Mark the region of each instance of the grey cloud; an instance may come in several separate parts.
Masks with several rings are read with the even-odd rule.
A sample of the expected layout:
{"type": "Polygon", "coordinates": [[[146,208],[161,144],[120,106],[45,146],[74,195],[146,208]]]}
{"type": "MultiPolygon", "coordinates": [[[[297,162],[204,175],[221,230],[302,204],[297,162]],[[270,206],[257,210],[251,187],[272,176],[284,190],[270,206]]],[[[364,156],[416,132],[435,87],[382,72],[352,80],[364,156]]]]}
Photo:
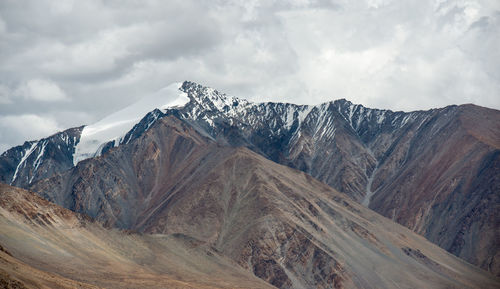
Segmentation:
{"type": "Polygon", "coordinates": [[[55,120],[49,116],[40,116],[33,114],[19,114],[21,115],[0,116],[0,149],[2,152],[12,146],[12,143],[17,144],[21,144],[25,141],[44,137],[54,133],[61,129],[55,120]]]}
{"type": "Polygon", "coordinates": [[[344,97],[367,106],[397,110],[423,109],[468,102],[500,109],[500,58],[499,51],[500,3],[494,0],[444,1],[404,1],[378,0],[356,1],[335,0],[255,1],[188,1],[98,1],[0,0],[0,118],[7,121],[0,126],[0,150],[54,130],[93,122],[107,114],[128,105],[143,96],[175,81],[193,80],[231,94],[259,101],[269,100],[302,103],[316,103],[344,97]],[[63,92],[59,96],[40,93],[32,97],[22,88],[32,80],[48,80],[63,92]],[[8,128],[15,120],[26,124],[33,116],[47,120],[31,127],[21,132],[8,128]]]}

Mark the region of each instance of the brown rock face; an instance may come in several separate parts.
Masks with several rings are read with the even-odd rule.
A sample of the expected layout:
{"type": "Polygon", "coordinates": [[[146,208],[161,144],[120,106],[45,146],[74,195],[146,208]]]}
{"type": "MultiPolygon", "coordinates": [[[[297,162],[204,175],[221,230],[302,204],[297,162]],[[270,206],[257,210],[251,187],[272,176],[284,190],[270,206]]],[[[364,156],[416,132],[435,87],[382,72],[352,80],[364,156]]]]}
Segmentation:
{"type": "Polygon", "coordinates": [[[48,198],[96,218],[108,224],[152,234],[182,236],[213,249],[216,253],[226,256],[256,276],[279,288],[365,288],[369,286],[384,288],[410,287],[419,288],[473,288],[478,284],[485,288],[498,286],[498,280],[484,272],[459,260],[420,237],[367,209],[306,174],[275,163],[245,148],[233,148],[219,145],[175,117],[165,117],[146,133],[129,144],[112,149],[101,157],[82,162],[69,172],[37,183],[33,188],[48,198]],[[418,255],[405,253],[407,247],[427,257],[423,259],[418,255]]]}

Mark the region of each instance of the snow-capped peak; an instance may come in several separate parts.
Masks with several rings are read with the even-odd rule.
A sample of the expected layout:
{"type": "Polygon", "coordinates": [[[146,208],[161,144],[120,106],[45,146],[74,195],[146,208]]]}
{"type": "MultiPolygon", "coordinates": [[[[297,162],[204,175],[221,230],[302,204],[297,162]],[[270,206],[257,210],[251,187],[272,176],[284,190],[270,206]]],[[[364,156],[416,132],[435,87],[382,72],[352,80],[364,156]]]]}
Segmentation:
{"type": "Polygon", "coordinates": [[[196,103],[197,108],[206,111],[217,111],[226,113],[231,114],[235,114],[251,103],[249,101],[232,96],[229,96],[214,89],[210,87],[206,87],[196,83],[188,81],[185,81],[183,84],[181,89],[187,93],[193,103],[196,103]]]}
{"type": "Polygon", "coordinates": [[[82,132],[79,143],[77,144],[73,158],[74,165],[83,160],[94,156],[99,155],[104,145],[114,140],[114,146],[119,145],[126,133],[132,129],[136,123],[140,121],[147,113],[155,109],[165,110],[171,108],[184,106],[190,100],[185,92],[180,90],[182,83],[175,83],[141,99],[137,102],[117,112],[112,114],[97,122],[89,126],[85,126],[82,132]]]}

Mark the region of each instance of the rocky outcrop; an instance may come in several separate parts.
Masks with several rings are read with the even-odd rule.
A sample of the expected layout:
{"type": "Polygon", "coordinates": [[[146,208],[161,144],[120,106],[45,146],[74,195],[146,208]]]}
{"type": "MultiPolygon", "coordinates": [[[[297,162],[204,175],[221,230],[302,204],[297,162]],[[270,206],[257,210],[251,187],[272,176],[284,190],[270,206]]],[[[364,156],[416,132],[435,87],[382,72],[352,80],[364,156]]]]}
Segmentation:
{"type": "Polygon", "coordinates": [[[0,155],[0,182],[26,188],[31,184],[39,180],[67,170],[73,166],[73,155],[75,146],[79,140],[82,127],[72,128],[37,141],[29,141],[20,146],[13,147],[0,155]]]}

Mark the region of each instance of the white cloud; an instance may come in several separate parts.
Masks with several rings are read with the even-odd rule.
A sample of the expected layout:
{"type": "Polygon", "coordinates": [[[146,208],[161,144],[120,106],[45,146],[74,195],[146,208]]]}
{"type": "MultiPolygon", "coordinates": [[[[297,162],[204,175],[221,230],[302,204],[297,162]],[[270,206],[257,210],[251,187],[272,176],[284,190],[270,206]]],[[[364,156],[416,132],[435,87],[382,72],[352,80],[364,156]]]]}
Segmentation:
{"type": "Polygon", "coordinates": [[[53,82],[48,80],[38,79],[32,79],[27,82],[23,85],[17,89],[16,94],[20,95],[27,99],[39,101],[49,102],[60,101],[67,101],[68,99],[65,93],[57,84],[53,82]]]}
{"type": "Polygon", "coordinates": [[[55,43],[43,43],[39,46],[32,49],[28,54],[35,54],[43,53],[48,57],[39,66],[48,73],[61,75],[68,74],[78,74],[83,75],[87,74],[107,72],[116,68],[116,62],[121,58],[125,57],[128,53],[126,49],[127,42],[119,38],[124,29],[113,29],[98,33],[95,38],[88,39],[87,41],[69,45],[57,42],[55,43]]]}
{"type": "Polygon", "coordinates": [[[446,1],[434,7],[430,1],[408,1],[404,2],[368,1],[368,8],[360,6],[360,2],[345,3],[342,10],[312,9],[288,11],[280,13],[290,44],[296,53],[299,67],[295,77],[305,81],[308,88],[309,101],[317,102],[343,97],[368,106],[398,110],[426,109],[470,102],[500,109],[500,84],[498,58],[500,48],[498,34],[498,25],[488,25],[489,31],[485,32],[486,27],[472,31],[470,27],[484,16],[490,22],[499,17],[500,13],[493,8],[500,9],[500,5],[486,1],[446,1]]]}
{"type": "Polygon", "coordinates": [[[37,139],[48,136],[62,129],[54,119],[47,116],[41,116],[33,114],[23,114],[21,115],[12,115],[0,116],[0,153],[9,148],[15,145],[19,145],[28,140],[37,139]]]}

